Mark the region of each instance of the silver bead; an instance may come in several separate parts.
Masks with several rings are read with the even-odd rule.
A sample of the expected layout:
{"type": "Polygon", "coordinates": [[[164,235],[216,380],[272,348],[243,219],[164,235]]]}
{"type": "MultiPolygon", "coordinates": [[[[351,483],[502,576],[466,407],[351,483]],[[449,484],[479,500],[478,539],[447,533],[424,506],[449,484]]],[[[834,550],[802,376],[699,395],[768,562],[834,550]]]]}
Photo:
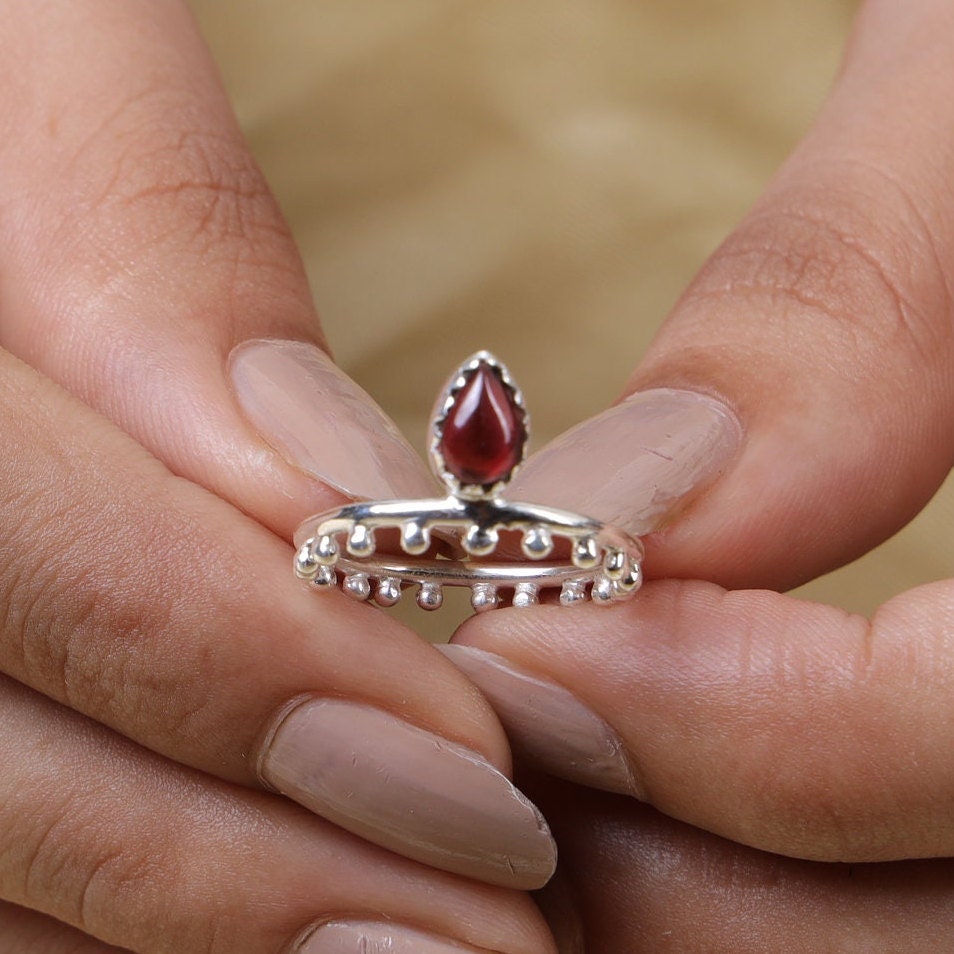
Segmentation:
{"type": "Polygon", "coordinates": [[[481,613],[494,609],[498,606],[500,602],[496,586],[488,583],[479,583],[473,586],[471,601],[472,606],[476,613],[481,613]]]}
{"type": "Polygon", "coordinates": [[[315,576],[312,581],[312,585],[319,589],[327,589],[337,585],[337,575],[333,567],[322,566],[319,567],[315,576]]]}
{"type": "Polygon", "coordinates": [[[591,591],[591,597],[594,603],[601,605],[609,605],[614,601],[615,595],[614,582],[601,573],[595,579],[591,591]]]}
{"type": "Polygon", "coordinates": [[[476,524],[471,524],[468,529],[463,539],[463,547],[469,553],[476,556],[483,556],[493,552],[499,540],[499,536],[496,530],[492,528],[484,528],[476,524]]]}
{"type": "Polygon", "coordinates": [[[585,580],[568,580],[563,585],[560,596],[560,602],[564,607],[585,601],[587,597],[585,580]]]}
{"type": "Polygon", "coordinates": [[[333,536],[325,534],[321,536],[315,548],[315,554],[318,562],[323,565],[332,566],[337,562],[339,551],[337,542],[333,536]]]}
{"type": "Polygon", "coordinates": [[[343,590],[352,598],[359,601],[364,601],[369,598],[371,591],[370,581],[368,575],[364,573],[354,573],[346,576],[343,585],[343,590]]]}
{"type": "Polygon", "coordinates": [[[627,569],[628,559],[627,554],[622,550],[615,548],[608,548],[605,553],[603,561],[603,571],[608,578],[615,581],[620,580],[625,574],[627,569]]]}
{"type": "Polygon", "coordinates": [[[642,584],[642,574],[640,564],[636,561],[630,560],[624,576],[616,582],[617,589],[624,594],[629,595],[636,592],[642,584]]]}
{"type": "Polygon", "coordinates": [[[537,585],[532,583],[522,582],[516,585],[512,602],[513,607],[525,608],[538,604],[538,593],[539,589],[537,585]]]}
{"type": "Polygon", "coordinates": [[[538,526],[528,529],[524,535],[521,546],[524,554],[531,559],[543,559],[551,553],[553,548],[553,540],[550,531],[545,527],[538,526]]]}
{"type": "Polygon", "coordinates": [[[401,545],[404,552],[414,555],[419,555],[425,553],[430,545],[430,533],[428,528],[415,521],[406,521],[401,528],[401,545]]]}
{"type": "Polygon", "coordinates": [[[375,546],[373,533],[369,528],[359,523],[354,525],[349,535],[347,543],[347,549],[350,554],[360,557],[366,557],[374,553],[375,546]]]}
{"type": "Polygon", "coordinates": [[[572,558],[574,564],[582,569],[591,569],[596,566],[599,560],[599,548],[595,537],[589,536],[580,539],[573,545],[572,558]]]}
{"type": "Polygon", "coordinates": [[[400,580],[393,577],[387,577],[378,582],[374,596],[374,600],[377,605],[384,607],[389,607],[394,605],[400,600],[402,591],[400,580]]]}
{"type": "Polygon", "coordinates": [[[301,547],[298,551],[295,558],[295,572],[298,577],[305,580],[313,580],[318,572],[320,565],[311,550],[310,541],[301,547]]]}
{"type": "Polygon", "coordinates": [[[421,584],[417,596],[417,603],[420,608],[431,611],[439,609],[443,602],[443,595],[441,587],[439,584],[427,582],[421,584]]]}

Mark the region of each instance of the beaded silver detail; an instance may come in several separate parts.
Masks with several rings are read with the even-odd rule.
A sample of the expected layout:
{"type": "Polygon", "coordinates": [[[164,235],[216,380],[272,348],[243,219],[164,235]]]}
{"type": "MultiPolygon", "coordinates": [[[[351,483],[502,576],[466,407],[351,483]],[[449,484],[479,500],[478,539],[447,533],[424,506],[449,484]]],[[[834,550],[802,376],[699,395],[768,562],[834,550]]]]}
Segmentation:
{"type": "Polygon", "coordinates": [[[352,598],[386,607],[399,602],[404,588],[415,587],[417,604],[431,611],[442,606],[444,586],[469,586],[474,610],[481,613],[507,604],[523,608],[550,601],[546,594],[557,589],[559,605],[570,606],[590,600],[599,605],[611,605],[630,598],[642,585],[642,541],[621,530],[580,514],[503,498],[506,486],[522,460],[522,454],[505,478],[488,485],[464,484],[448,470],[441,452],[440,436],[456,395],[481,364],[494,370],[519,411],[525,432],[529,424],[522,398],[507,369],[485,350],[471,357],[451,377],[435,406],[429,445],[432,468],[450,495],[421,500],[388,500],[355,503],[306,519],[296,533],[295,573],[322,591],[339,587],[352,598]],[[395,541],[390,552],[380,550],[379,540],[395,541]]]}

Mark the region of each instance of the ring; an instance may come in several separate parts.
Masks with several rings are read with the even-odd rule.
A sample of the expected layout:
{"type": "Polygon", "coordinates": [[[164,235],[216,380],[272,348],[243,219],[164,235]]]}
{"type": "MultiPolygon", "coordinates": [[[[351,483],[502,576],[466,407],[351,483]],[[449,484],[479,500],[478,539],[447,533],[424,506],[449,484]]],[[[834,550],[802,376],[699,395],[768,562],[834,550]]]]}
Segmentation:
{"type": "Polygon", "coordinates": [[[588,600],[606,606],[631,597],[642,585],[642,541],[622,530],[586,516],[562,510],[504,499],[507,485],[524,459],[530,424],[522,396],[506,367],[488,351],[480,351],[457,368],[440,394],[431,417],[428,446],[431,469],[450,494],[444,498],[357,502],[307,518],[295,533],[295,574],[323,592],[339,588],[353,598],[387,607],[398,603],[405,587],[417,587],[417,604],[430,611],[442,606],[444,586],[470,586],[472,607],[479,613],[507,604],[522,608],[536,604],[545,590],[560,586],[559,602],[566,606],[588,600]]]}

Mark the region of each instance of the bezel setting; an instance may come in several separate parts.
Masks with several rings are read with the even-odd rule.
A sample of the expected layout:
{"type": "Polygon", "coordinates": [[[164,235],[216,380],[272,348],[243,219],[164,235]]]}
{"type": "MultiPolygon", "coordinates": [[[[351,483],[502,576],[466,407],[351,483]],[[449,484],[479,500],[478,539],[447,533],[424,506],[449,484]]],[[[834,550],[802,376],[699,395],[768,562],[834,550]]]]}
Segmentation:
{"type": "Polygon", "coordinates": [[[432,472],[445,486],[451,494],[463,499],[482,499],[493,497],[502,492],[525,459],[530,420],[521,391],[514,381],[506,366],[488,351],[482,350],[471,356],[450,377],[439,395],[432,412],[428,450],[432,472]],[[503,478],[486,484],[464,482],[448,468],[442,448],[445,425],[451,412],[456,405],[459,395],[482,366],[496,374],[520,416],[523,435],[520,441],[516,463],[503,478]]]}

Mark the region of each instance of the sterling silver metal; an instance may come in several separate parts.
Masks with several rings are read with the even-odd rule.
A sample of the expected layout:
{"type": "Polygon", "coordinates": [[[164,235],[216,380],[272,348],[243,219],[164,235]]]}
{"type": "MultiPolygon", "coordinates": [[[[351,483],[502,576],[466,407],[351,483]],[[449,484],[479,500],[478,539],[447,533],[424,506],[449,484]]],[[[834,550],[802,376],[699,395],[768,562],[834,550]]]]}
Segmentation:
{"type": "Polygon", "coordinates": [[[431,422],[429,448],[432,469],[451,494],[445,498],[359,502],[307,518],[295,533],[295,573],[321,591],[339,588],[355,599],[390,607],[399,601],[404,587],[417,586],[417,604],[428,611],[441,607],[444,586],[470,586],[472,606],[480,613],[508,603],[520,608],[537,604],[544,590],[560,587],[559,603],[570,606],[588,600],[605,606],[630,598],[642,585],[642,541],[617,528],[579,514],[533,504],[508,501],[501,495],[523,459],[529,422],[520,393],[506,368],[491,353],[481,350],[454,372],[438,399],[431,422]],[[522,415],[524,436],[517,463],[505,478],[490,485],[464,484],[448,470],[441,452],[442,430],[458,394],[481,364],[493,369],[522,415]],[[392,553],[377,552],[377,541],[382,536],[398,537],[392,553]],[[502,541],[501,533],[512,538],[504,545],[505,556],[490,559],[502,541]]]}

